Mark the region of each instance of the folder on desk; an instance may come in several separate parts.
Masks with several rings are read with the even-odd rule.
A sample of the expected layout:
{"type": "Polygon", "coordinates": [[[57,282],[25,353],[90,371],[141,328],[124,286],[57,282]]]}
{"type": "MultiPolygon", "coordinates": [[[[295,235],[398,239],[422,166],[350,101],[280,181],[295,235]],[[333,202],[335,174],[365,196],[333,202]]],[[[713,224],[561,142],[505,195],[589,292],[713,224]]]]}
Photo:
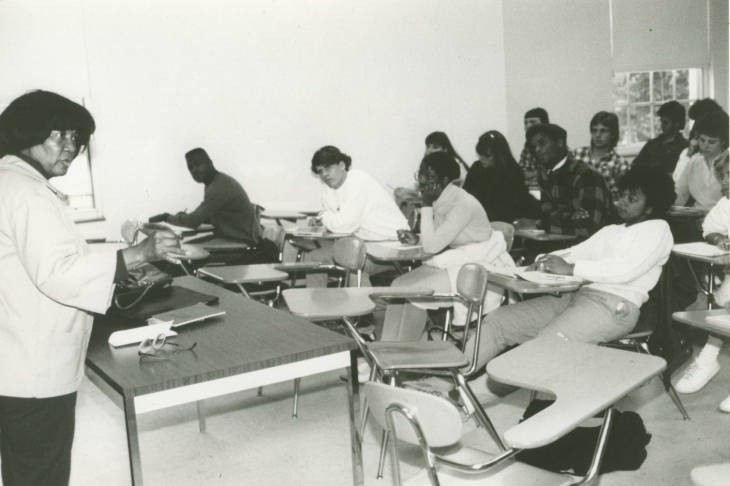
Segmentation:
{"type": "Polygon", "coordinates": [[[151,323],[158,322],[173,321],[172,326],[174,328],[197,322],[203,321],[208,319],[225,315],[226,311],[216,307],[212,307],[202,303],[196,303],[196,304],[162,313],[153,315],[149,320],[151,323]]]}

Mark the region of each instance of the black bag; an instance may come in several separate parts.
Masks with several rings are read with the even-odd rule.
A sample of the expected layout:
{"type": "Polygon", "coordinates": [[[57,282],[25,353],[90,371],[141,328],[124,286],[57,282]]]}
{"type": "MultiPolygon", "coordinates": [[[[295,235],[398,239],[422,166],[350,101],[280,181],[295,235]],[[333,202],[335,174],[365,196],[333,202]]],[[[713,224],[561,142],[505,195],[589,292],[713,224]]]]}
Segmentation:
{"type": "Polygon", "coordinates": [[[172,277],[168,274],[162,271],[150,263],[143,263],[128,269],[128,278],[124,281],[117,283],[113,302],[115,308],[126,311],[139,304],[146,296],[154,294],[169,286],[172,282],[172,277]]]}
{"type": "MultiPolygon", "coordinates": [[[[552,443],[542,447],[524,450],[516,455],[516,459],[539,468],[557,472],[573,471],[577,475],[585,475],[591,463],[601,427],[579,427],[552,443]]],[[[647,457],[646,446],[650,441],[652,435],[647,433],[642,419],[637,413],[616,411],[606,446],[599,474],[619,470],[637,470],[647,457]]],[[[548,400],[533,400],[524,412],[523,420],[537,413],[553,403],[548,400]]]]}

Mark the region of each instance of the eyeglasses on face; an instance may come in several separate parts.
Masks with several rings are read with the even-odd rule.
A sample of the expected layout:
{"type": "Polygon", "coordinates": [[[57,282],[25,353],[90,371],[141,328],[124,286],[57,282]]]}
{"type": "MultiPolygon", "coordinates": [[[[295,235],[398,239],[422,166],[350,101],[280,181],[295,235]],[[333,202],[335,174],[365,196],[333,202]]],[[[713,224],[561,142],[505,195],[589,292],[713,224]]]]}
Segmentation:
{"type": "Polygon", "coordinates": [[[413,175],[415,181],[420,184],[431,184],[438,183],[439,179],[437,175],[433,173],[424,173],[420,171],[416,171],[413,175]]]}
{"type": "Polygon", "coordinates": [[[177,343],[167,341],[165,333],[161,333],[152,338],[147,338],[140,342],[138,350],[138,355],[142,358],[170,359],[174,355],[184,351],[192,351],[197,345],[197,341],[190,346],[184,347],[177,343]],[[172,349],[165,349],[165,345],[172,346],[172,349]]]}
{"type": "Polygon", "coordinates": [[[79,134],[77,130],[52,130],[49,135],[50,139],[57,143],[61,143],[63,142],[67,143],[71,143],[78,146],[79,138],[79,134]]]}

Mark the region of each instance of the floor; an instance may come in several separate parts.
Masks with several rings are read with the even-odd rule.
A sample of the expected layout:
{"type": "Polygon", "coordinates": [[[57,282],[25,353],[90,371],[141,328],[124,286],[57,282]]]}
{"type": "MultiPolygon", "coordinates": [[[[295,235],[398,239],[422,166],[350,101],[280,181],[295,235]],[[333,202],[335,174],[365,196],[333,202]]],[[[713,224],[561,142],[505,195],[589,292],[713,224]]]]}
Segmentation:
{"type": "MultiPolygon", "coordinates": [[[[345,389],[336,372],[303,379],[299,419],[291,420],[291,382],[265,387],[263,397],[257,397],[254,390],[205,401],[208,419],[206,433],[199,433],[195,405],[187,405],[139,416],[139,425],[144,477],[146,485],[351,485],[350,449],[345,389]]],[[[702,392],[682,397],[692,420],[684,421],[656,378],[619,403],[619,410],[638,410],[653,437],[648,447],[648,457],[639,471],[609,473],[601,477],[600,486],[629,485],[690,485],[689,472],[694,465],[730,461],[730,415],[719,412],[716,405],[730,392],[730,351],[726,345],[720,358],[723,369],[702,392]]],[[[126,443],[122,411],[94,384],[84,379],[79,393],[71,485],[129,485],[126,443]]],[[[527,391],[519,390],[485,405],[497,428],[503,431],[519,419],[527,400],[527,391]]],[[[365,485],[393,485],[389,468],[384,479],[376,480],[379,432],[372,424],[367,431],[363,445],[365,485]]],[[[404,453],[403,477],[409,477],[417,473],[417,456],[408,448],[404,453]]],[[[469,433],[469,442],[487,441],[481,429],[469,433]]]]}

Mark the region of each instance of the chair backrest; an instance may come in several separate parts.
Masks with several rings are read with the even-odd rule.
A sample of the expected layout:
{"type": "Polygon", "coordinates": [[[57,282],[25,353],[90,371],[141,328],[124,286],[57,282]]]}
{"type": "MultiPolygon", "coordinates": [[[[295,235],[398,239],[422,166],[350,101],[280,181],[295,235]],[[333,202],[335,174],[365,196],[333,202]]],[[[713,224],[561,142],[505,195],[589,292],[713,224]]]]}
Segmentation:
{"type": "Polygon", "coordinates": [[[364,242],[358,238],[354,237],[344,237],[335,241],[333,251],[334,260],[336,264],[350,271],[356,271],[360,270],[364,267],[367,255],[364,242]]]}
{"type": "Polygon", "coordinates": [[[470,263],[462,266],[457,276],[456,289],[458,294],[465,298],[472,303],[476,305],[480,304],[484,299],[487,290],[488,276],[487,270],[481,265],[474,263],[470,263]]]}
{"type": "Polygon", "coordinates": [[[389,430],[399,439],[414,444],[421,444],[417,431],[419,427],[422,434],[429,447],[443,447],[452,445],[461,440],[463,425],[459,412],[453,403],[441,397],[419,391],[391,386],[375,382],[366,382],[364,386],[364,394],[373,417],[382,428],[389,430]],[[408,412],[411,416],[411,421],[406,417],[408,412]]]}
{"type": "Polygon", "coordinates": [[[513,245],[515,229],[513,225],[505,222],[496,221],[490,223],[491,228],[502,233],[506,242],[507,247],[506,249],[508,252],[511,251],[513,245]]]}
{"type": "Polygon", "coordinates": [[[283,253],[286,240],[286,233],[285,229],[277,224],[278,225],[269,225],[263,226],[263,232],[262,236],[272,241],[275,245],[277,249],[278,253],[278,261],[283,263],[283,253]]]}

